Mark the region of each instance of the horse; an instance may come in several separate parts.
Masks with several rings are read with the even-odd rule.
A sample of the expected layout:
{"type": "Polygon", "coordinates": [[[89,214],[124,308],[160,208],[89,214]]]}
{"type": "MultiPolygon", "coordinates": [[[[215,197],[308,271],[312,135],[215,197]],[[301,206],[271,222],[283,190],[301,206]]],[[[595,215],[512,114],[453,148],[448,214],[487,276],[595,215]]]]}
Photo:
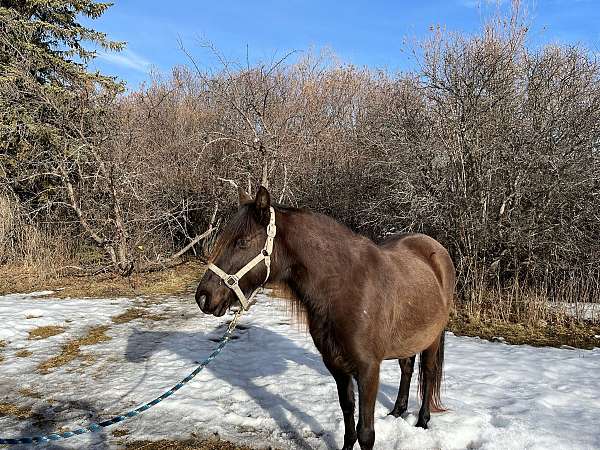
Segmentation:
{"type": "Polygon", "coordinates": [[[325,215],[272,203],[268,190],[261,185],[254,199],[240,189],[238,210],[219,236],[211,253],[209,269],[203,274],[194,297],[202,313],[222,316],[230,306],[249,307],[254,293],[267,282],[280,284],[289,289],[301,307],[312,338],[336,384],[345,427],[343,450],[351,450],[358,439],[361,450],[374,448],[374,411],[379,384],[380,365],[383,360],[398,359],[401,372],[398,397],[390,414],[398,418],[407,411],[409,391],[416,355],[420,353],[419,374],[420,409],[416,426],[427,430],[431,412],[443,411],[440,396],[444,355],[444,332],[454,300],[455,269],[447,250],[433,238],[416,233],[394,235],[377,244],[325,215]],[[355,399],[353,378],[358,388],[359,406],[358,423],[355,427],[355,399]]]}

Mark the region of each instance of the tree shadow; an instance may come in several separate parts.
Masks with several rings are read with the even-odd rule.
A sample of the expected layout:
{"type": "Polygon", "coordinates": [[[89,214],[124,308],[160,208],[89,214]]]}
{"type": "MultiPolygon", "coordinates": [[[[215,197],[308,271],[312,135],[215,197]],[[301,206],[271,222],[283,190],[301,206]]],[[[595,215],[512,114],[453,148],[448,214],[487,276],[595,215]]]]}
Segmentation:
{"type": "MultiPolygon", "coordinates": [[[[85,424],[78,426],[71,426],[71,431],[82,426],[86,426],[90,423],[96,423],[105,419],[99,415],[98,411],[90,402],[81,400],[69,401],[55,401],[34,407],[28,417],[20,422],[24,431],[13,437],[20,438],[48,435],[57,431],[63,424],[70,423],[85,416],[85,424]]],[[[110,446],[105,428],[97,432],[84,434],[91,440],[82,445],[81,437],[75,436],[69,439],[68,444],[63,441],[48,442],[35,445],[36,448],[42,448],[46,450],[64,450],[76,448],[86,448],[96,450],[110,450],[110,446]]],[[[32,449],[32,444],[10,446],[15,449],[32,449]]]]}

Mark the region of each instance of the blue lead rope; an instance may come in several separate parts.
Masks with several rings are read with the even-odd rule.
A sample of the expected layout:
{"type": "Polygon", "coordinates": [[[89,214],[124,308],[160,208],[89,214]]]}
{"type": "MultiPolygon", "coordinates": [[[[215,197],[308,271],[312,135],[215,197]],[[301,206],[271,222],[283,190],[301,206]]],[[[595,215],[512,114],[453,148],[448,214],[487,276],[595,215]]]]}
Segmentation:
{"type": "Polygon", "coordinates": [[[229,341],[242,312],[241,308],[233,318],[215,350],[203,361],[197,366],[195,370],[170,389],[160,396],[135,409],[101,422],[99,423],[93,423],[85,427],[70,431],[40,436],[16,438],[0,438],[0,445],[35,444],[66,439],[81,434],[97,432],[104,428],[136,416],[149,409],[175,393],[190,381],[208,365],[221,351],[229,341]]]}

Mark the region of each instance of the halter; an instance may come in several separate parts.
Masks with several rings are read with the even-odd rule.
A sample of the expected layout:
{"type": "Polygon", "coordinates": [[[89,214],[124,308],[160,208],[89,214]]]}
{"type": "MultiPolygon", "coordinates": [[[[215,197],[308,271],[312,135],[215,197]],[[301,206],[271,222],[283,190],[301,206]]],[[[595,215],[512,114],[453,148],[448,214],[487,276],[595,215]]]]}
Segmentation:
{"type": "Polygon", "coordinates": [[[274,207],[270,207],[270,218],[269,223],[266,229],[267,235],[266,241],[263,248],[259,254],[251,260],[235,274],[228,274],[213,263],[208,264],[208,268],[223,280],[226,286],[233,290],[239,300],[241,305],[244,310],[248,310],[253,303],[253,298],[260,288],[267,282],[270,275],[270,268],[271,256],[273,249],[274,238],[276,234],[275,215],[274,207]],[[262,261],[264,261],[266,268],[266,276],[264,282],[254,290],[247,300],[239,285],[240,279],[262,261]]]}

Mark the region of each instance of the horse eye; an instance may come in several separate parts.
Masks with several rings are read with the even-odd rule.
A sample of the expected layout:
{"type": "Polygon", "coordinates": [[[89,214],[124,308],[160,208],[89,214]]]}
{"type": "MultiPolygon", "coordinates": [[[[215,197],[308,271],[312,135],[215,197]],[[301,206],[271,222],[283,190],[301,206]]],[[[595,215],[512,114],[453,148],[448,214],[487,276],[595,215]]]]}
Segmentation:
{"type": "Polygon", "coordinates": [[[236,242],[237,247],[242,248],[247,248],[248,246],[248,240],[244,239],[238,239],[237,244],[236,242]]]}

